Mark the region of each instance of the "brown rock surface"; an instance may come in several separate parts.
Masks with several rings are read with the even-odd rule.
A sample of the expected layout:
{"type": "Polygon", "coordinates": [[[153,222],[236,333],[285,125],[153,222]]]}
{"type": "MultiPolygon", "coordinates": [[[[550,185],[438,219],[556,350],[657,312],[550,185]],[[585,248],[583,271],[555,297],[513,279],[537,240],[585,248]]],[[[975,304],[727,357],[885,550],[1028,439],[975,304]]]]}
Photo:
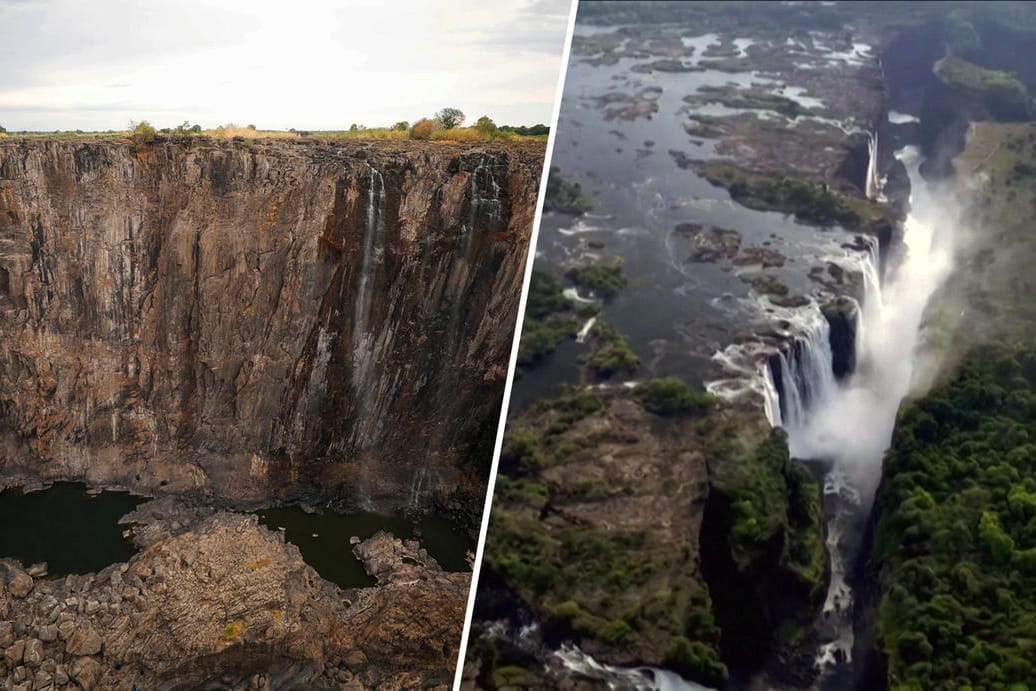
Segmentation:
{"type": "Polygon", "coordinates": [[[543,157],[542,144],[459,145],[440,143],[273,141],[237,142],[161,140],[138,151],[128,141],[22,140],[0,140],[0,407],[0,473],[168,491],[200,489],[239,503],[337,489],[347,501],[389,504],[418,490],[454,489],[490,459],[495,416],[500,403],[543,157]]]}
{"type": "Polygon", "coordinates": [[[418,544],[401,542],[384,533],[356,547],[363,554],[398,554],[394,564],[384,559],[366,565],[385,579],[378,587],[343,592],[320,577],[303,562],[296,546],[284,543],[282,535],[260,527],[255,517],[219,512],[186,533],[156,541],[125,564],[114,565],[95,575],[38,581],[28,597],[16,600],[8,621],[0,622],[1,643],[0,678],[12,682],[21,663],[54,676],[59,671],[83,688],[197,688],[214,683],[220,688],[366,688],[441,687],[451,682],[466,605],[469,574],[446,574],[432,561],[422,566],[403,561],[402,556],[424,553],[418,544]],[[72,631],[65,641],[37,635],[53,621],[67,623],[72,631]]]}

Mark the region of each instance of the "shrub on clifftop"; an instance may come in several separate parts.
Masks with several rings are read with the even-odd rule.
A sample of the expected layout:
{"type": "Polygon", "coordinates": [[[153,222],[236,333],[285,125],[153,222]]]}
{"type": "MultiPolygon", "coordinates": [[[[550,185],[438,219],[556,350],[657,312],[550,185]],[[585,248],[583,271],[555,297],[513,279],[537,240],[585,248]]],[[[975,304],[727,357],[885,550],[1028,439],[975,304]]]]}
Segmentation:
{"type": "Polygon", "coordinates": [[[156,129],[147,121],[142,121],[134,126],[131,122],[132,133],[131,138],[135,145],[142,146],[152,143],[156,137],[156,129]]]}
{"type": "Polygon", "coordinates": [[[411,139],[420,140],[429,140],[432,136],[440,127],[435,121],[424,118],[414,123],[410,130],[410,135],[411,139]]]}
{"type": "Polygon", "coordinates": [[[635,390],[635,396],[644,408],[651,412],[661,415],[671,415],[684,412],[701,413],[710,409],[714,404],[712,397],[706,393],[693,390],[681,380],[675,377],[667,377],[650,380],[639,385],[635,390]]]}

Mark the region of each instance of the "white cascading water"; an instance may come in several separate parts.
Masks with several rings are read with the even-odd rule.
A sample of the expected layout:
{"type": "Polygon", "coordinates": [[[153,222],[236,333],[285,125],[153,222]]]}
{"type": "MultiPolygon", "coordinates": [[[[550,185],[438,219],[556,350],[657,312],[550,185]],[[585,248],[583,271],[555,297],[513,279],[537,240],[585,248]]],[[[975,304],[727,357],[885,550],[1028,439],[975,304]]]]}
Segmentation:
{"type": "Polygon", "coordinates": [[[472,172],[471,179],[471,204],[469,222],[464,226],[465,238],[465,254],[470,247],[472,234],[479,215],[484,213],[489,231],[501,219],[501,188],[495,177],[494,168],[496,161],[495,157],[485,154],[481,154],[478,164],[472,172]]]}
{"type": "Polygon", "coordinates": [[[878,199],[881,193],[881,182],[878,173],[878,136],[876,131],[870,133],[868,142],[869,158],[865,186],[865,194],[868,199],[874,200],[878,199]]]}
{"type": "Polygon", "coordinates": [[[376,274],[382,258],[385,230],[384,214],[385,210],[385,189],[383,177],[379,171],[368,163],[369,173],[369,185],[367,211],[363,253],[356,299],[352,333],[353,357],[353,383],[361,382],[369,371],[372,364],[373,347],[375,338],[370,328],[369,319],[372,306],[371,288],[372,278],[376,274]]]}
{"type": "MultiPolygon", "coordinates": [[[[889,445],[899,404],[910,391],[914,369],[923,341],[923,314],[930,297],[945,279],[951,267],[954,227],[949,204],[936,204],[919,172],[920,156],[916,147],[907,147],[895,155],[906,167],[911,183],[911,210],[905,220],[900,259],[882,286],[879,280],[877,243],[873,243],[862,264],[865,294],[856,334],[857,366],[845,384],[836,384],[830,372],[830,345],[821,341],[823,329],[807,328],[794,356],[781,354],[782,386],[779,417],[775,414],[775,401],[767,400],[767,416],[787,429],[791,454],[796,458],[821,460],[831,465],[824,482],[831,578],[824,608],[823,634],[828,640],[818,651],[817,663],[823,672],[851,660],[853,640],[852,615],[852,593],[845,577],[859,548],[862,527],[880,479],[883,456],[889,445]]],[[[776,389],[772,376],[764,388],[771,391],[776,389]]]]}

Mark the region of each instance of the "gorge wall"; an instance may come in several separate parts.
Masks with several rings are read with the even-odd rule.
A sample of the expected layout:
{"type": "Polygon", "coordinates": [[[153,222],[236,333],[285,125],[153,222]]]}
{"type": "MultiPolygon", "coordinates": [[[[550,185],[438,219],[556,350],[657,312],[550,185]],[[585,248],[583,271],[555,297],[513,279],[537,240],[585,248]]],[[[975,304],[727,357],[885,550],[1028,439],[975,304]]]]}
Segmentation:
{"type": "Polygon", "coordinates": [[[0,141],[0,469],[6,476],[75,479],[152,491],[200,491],[240,504],[334,492],[342,506],[414,503],[430,492],[468,487],[482,491],[480,472],[489,468],[543,159],[542,144],[457,145],[444,143],[163,140],[139,148],[126,141],[54,140],[0,141]]]}

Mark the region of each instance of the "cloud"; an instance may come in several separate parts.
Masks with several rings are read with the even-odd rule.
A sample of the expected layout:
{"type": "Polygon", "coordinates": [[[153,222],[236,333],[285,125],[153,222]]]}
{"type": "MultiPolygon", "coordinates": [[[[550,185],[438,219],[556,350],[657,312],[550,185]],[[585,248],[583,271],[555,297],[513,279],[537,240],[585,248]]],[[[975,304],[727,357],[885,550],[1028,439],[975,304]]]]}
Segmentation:
{"type": "Polygon", "coordinates": [[[123,0],[83,3],[70,0],[0,2],[0,123],[10,129],[123,128],[130,119],[150,118],[159,126],[175,125],[186,119],[211,127],[229,121],[256,123],[264,127],[312,129],[348,127],[353,122],[374,126],[427,115],[446,105],[459,107],[473,117],[486,113],[499,122],[529,123],[549,121],[567,23],[569,0],[513,0],[503,3],[397,0],[389,5],[363,0],[344,6],[301,0],[288,4],[272,0],[181,0],[176,3],[146,4],[123,0]]]}

